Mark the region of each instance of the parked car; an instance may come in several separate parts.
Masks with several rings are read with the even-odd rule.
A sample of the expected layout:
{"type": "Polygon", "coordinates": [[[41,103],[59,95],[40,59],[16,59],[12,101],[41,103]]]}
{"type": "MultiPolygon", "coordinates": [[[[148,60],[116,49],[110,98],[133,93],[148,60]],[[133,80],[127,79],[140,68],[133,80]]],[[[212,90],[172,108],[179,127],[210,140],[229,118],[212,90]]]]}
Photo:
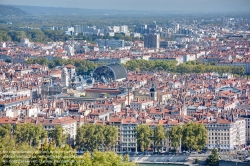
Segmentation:
{"type": "Polygon", "coordinates": [[[192,151],[191,154],[197,154],[197,152],[196,151],[192,151]]]}

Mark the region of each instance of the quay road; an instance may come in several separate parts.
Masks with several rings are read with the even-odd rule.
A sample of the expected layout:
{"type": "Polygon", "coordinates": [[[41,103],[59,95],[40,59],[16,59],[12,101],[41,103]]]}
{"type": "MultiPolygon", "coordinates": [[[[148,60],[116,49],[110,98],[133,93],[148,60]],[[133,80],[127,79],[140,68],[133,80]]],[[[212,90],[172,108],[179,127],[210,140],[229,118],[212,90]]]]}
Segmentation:
{"type": "Polygon", "coordinates": [[[130,156],[130,159],[135,162],[138,163],[167,163],[167,162],[171,163],[175,163],[177,162],[181,164],[189,162],[192,162],[197,158],[202,161],[202,160],[205,161],[209,154],[198,154],[186,155],[180,154],[182,155],[177,154],[179,155],[142,155],[130,156]]]}
{"type": "MultiPolygon", "coordinates": [[[[185,154],[167,155],[140,155],[130,156],[130,159],[135,162],[138,163],[178,163],[182,164],[186,163],[190,163],[194,162],[196,158],[200,160],[201,161],[205,161],[209,155],[209,153],[205,153],[207,154],[185,154]]],[[[232,160],[238,160],[236,161],[244,160],[247,156],[238,155],[234,153],[219,153],[219,158],[222,160],[227,160],[225,161],[232,160]]]]}

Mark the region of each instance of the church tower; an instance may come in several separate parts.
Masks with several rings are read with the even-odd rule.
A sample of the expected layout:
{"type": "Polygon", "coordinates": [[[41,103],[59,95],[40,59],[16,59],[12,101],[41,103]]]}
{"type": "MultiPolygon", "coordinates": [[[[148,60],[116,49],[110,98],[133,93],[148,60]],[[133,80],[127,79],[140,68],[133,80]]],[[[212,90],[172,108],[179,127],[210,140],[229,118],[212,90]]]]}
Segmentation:
{"type": "Polygon", "coordinates": [[[154,84],[152,84],[152,87],[150,89],[150,96],[151,100],[156,101],[157,99],[157,92],[154,84]]]}
{"type": "Polygon", "coordinates": [[[67,69],[68,68],[63,68],[61,75],[61,79],[62,85],[68,87],[69,85],[69,75],[67,69]]]}

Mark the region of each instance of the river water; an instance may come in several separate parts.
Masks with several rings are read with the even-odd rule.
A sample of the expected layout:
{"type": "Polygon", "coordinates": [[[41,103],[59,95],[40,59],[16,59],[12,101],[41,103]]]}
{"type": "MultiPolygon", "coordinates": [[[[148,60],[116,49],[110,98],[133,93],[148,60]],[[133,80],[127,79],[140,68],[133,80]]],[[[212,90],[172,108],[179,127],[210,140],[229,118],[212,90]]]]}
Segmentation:
{"type": "Polygon", "coordinates": [[[163,164],[159,163],[153,164],[155,163],[150,164],[146,163],[148,164],[139,164],[139,166],[185,166],[181,164],[180,165],[174,164],[163,164]]]}

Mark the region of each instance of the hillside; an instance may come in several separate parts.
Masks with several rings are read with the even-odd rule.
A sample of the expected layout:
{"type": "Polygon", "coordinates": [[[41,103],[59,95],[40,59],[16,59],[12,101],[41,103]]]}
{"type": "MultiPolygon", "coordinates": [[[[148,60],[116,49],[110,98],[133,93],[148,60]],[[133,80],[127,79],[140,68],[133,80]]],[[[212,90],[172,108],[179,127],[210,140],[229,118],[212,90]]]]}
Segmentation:
{"type": "Polygon", "coordinates": [[[16,7],[22,10],[31,15],[71,15],[93,15],[131,15],[135,14],[144,13],[144,12],[133,11],[127,10],[118,10],[100,9],[93,9],[75,8],[70,8],[56,7],[52,7],[34,6],[28,6],[14,5],[14,7],[16,7]]]}
{"type": "Polygon", "coordinates": [[[26,15],[27,13],[20,9],[12,6],[4,5],[0,5],[0,16],[12,16],[16,15],[14,16],[26,15]]]}

